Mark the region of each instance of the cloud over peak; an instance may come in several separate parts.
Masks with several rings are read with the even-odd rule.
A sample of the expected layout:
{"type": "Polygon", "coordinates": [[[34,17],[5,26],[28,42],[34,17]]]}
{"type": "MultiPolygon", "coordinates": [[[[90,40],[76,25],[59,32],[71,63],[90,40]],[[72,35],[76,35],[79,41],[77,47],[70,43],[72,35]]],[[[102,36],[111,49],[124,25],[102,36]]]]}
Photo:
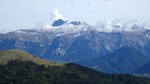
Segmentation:
{"type": "Polygon", "coordinates": [[[65,20],[65,19],[61,13],[60,13],[58,9],[53,9],[55,10],[51,11],[51,16],[52,20],[56,20],[60,19],[65,20]]]}

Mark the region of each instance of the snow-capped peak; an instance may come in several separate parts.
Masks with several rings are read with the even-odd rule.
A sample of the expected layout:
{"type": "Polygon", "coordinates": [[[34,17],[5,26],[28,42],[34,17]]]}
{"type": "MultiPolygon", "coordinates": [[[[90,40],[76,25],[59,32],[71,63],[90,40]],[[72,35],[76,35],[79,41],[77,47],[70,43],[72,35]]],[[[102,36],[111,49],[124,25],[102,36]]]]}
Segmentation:
{"type": "Polygon", "coordinates": [[[39,25],[34,29],[38,32],[50,32],[58,34],[73,33],[77,33],[81,32],[86,31],[92,28],[91,26],[84,22],[78,21],[70,21],[72,22],[68,21],[65,21],[61,19],[54,21],[52,25],[48,24],[46,24],[39,26],[39,25]]]}
{"type": "Polygon", "coordinates": [[[135,21],[134,22],[131,20],[126,20],[128,21],[124,20],[125,21],[118,20],[120,21],[113,20],[110,20],[106,21],[100,21],[96,24],[95,29],[101,32],[120,32],[124,31],[131,32],[135,32],[144,31],[145,29],[149,29],[150,27],[150,26],[144,25],[142,24],[144,23],[139,23],[135,21]]]}
{"type": "MultiPolygon", "coordinates": [[[[150,26],[149,25],[145,25],[137,23],[132,23],[132,25],[129,21],[125,21],[117,20],[119,21],[113,20],[104,21],[100,21],[95,25],[97,26],[92,26],[87,24],[87,23],[80,21],[69,21],[61,19],[57,19],[59,20],[55,20],[52,24],[53,25],[47,24],[37,25],[38,26],[34,28],[34,32],[35,30],[34,34],[36,32],[50,32],[59,34],[72,33],[77,33],[91,30],[95,30],[99,32],[105,32],[109,33],[114,32],[138,32],[145,31],[145,29],[146,29],[150,30],[150,26]]],[[[26,32],[26,31],[21,32],[23,31],[22,30],[17,32],[21,33],[26,32]]],[[[32,31],[31,33],[33,33],[32,31]]]]}

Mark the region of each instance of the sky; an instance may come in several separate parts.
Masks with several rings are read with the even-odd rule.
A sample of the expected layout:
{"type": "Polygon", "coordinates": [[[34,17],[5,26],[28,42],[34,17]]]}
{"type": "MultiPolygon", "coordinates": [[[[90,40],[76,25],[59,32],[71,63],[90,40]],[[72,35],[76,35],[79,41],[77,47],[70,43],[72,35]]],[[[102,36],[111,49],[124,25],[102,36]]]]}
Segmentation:
{"type": "Polygon", "coordinates": [[[104,20],[115,19],[134,19],[143,22],[150,22],[150,0],[0,0],[1,1],[0,6],[0,31],[2,32],[19,29],[32,28],[36,26],[36,25],[45,24],[51,24],[54,19],[55,15],[52,14],[55,13],[53,14],[57,13],[59,15],[56,15],[66,20],[73,21],[80,20],[85,22],[91,25],[95,25],[98,21],[104,20]]]}

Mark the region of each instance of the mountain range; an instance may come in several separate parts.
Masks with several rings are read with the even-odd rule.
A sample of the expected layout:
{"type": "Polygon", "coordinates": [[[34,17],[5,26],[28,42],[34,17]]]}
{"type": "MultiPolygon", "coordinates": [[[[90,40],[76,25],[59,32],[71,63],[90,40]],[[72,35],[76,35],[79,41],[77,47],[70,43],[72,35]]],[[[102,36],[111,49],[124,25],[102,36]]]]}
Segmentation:
{"type": "MultiPolygon", "coordinates": [[[[78,62],[77,63],[85,66],[88,67],[98,70],[103,71],[106,73],[130,73],[132,71],[137,69],[143,65],[149,62],[150,62],[150,59],[146,56],[139,52],[135,50],[130,47],[123,47],[117,50],[112,53],[110,53],[105,56],[98,58],[90,60],[89,60],[78,62]]],[[[144,69],[143,67],[142,69],[144,69]]]]}
{"type": "Polygon", "coordinates": [[[103,23],[99,23],[95,26],[92,26],[84,22],[78,21],[71,21],[73,22],[65,21],[64,21],[60,19],[55,21],[54,21],[52,25],[46,25],[38,26],[38,28],[30,29],[23,29],[6,33],[7,34],[0,34],[0,50],[15,49],[20,49],[32,54],[38,57],[48,60],[52,60],[62,62],[71,62],[75,63],[83,61],[92,60],[98,59],[93,63],[92,64],[93,66],[88,65],[92,68],[96,66],[108,65],[102,69],[102,67],[98,68],[94,68],[100,70],[101,70],[105,72],[112,73],[128,73],[134,69],[136,69],[145,64],[149,61],[150,53],[150,31],[148,27],[143,26],[136,24],[134,24],[131,26],[113,24],[103,23]],[[116,63],[120,66],[117,71],[113,68],[114,64],[111,65],[111,61],[118,62],[116,63]],[[131,69],[127,68],[126,71],[123,66],[124,65],[128,66],[126,64],[126,63],[130,64],[131,69]],[[122,51],[122,47],[126,53],[123,56],[122,51]],[[98,64],[98,61],[103,59],[103,62],[101,61],[102,64],[98,64]],[[105,64],[104,60],[109,63],[110,64],[105,64]],[[119,53],[119,56],[114,55],[117,54],[119,53]],[[118,61],[120,60],[125,60],[123,61],[118,61]],[[131,53],[128,55],[127,53],[131,53]],[[129,48],[124,48],[127,47],[129,48]]]}

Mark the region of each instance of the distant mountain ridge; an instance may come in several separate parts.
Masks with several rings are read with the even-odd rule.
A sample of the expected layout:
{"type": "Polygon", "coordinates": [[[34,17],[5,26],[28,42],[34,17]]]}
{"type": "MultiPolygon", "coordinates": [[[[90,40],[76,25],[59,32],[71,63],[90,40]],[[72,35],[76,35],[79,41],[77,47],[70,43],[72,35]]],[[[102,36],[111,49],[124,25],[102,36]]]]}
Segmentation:
{"type": "Polygon", "coordinates": [[[132,73],[139,74],[149,74],[150,76],[150,62],[148,63],[147,63],[137,69],[132,72],[132,73]]]}
{"type": "Polygon", "coordinates": [[[108,54],[105,56],[98,58],[90,60],[78,62],[76,63],[83,65],[87,67],[92,67],[94,69],[102,71],[108,73],[129,73],[134,70],[135,70],[145,64],[149,62],[150,62],[150,59],[146,56],[145,56],[141,53],[137,51],[130,47],[123,47],[117,50],[112,53],[108,54]]]}

